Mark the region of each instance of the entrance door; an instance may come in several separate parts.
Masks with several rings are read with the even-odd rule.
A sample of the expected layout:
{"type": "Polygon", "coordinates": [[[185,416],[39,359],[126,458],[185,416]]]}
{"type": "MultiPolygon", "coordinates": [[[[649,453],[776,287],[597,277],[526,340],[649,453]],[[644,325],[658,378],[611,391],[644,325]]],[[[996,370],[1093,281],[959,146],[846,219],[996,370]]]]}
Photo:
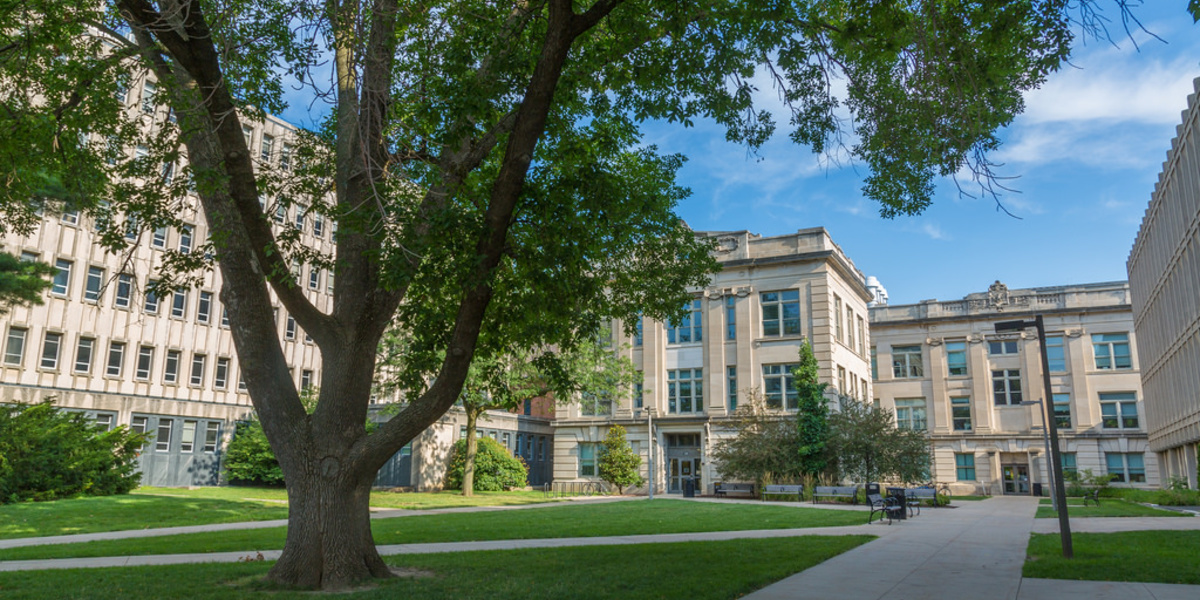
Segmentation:
{"type": "Polygon", "coordinates": [[[1024,464],[1010,464],[1008,465],[1002,465],[1002,470],[1005,494],[1022,495],[1030,495],[1031,491],[1029,481],[1029,472],[1028,465],[1024,464]]]}
{"type": "Polygon", "coordinates": [[[674,493],[681,493],[683,490],[683,481],[688,478],[692,477],[696,477],[696,490],[702,490],[700,478],[700,458],[675,458],[673,457],[669,459],[669,492],[674,493]]]}

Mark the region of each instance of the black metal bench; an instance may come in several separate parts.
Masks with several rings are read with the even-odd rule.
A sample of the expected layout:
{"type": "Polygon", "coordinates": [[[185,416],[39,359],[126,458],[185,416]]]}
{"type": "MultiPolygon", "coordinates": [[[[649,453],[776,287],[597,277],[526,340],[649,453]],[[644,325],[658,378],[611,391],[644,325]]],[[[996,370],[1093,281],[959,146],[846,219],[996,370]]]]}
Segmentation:
{"type": "Polygon", "coordinates": [[[754,483],[718,482],[714,484],[714,496],[727,497],[728,494],[745,494],[752,498],[755,494],[754,483]]]}
{"type": "Polygon", "coordinates": [[[884,516],[887,516],[889,526],[894,519],[900,518],[905,508],[896,498],[890,497],[885,498],[878,494],[867,494],[867,500],[871,509],[868,520],[868,524],[872,523],[876,514],[880,514],[880,522],[882,522],[884,516]]]}
{"type": "Polygon", "coordinates": [[[1093,503],[1098,507],[1100,506],[1099,495],[1100,489],[1098,488],[1084,493],[1083,498],[1083,506],[1087,507],[1089,502],[1093,503]]]}
{"type": "Polygon", "coordinates": [[[766,485],[760,494],[760,499],[764,501],[770,496],[796,496],[798,502],[802,500],[803,489],[803,485],[798,484],[790,485],[773,484],[766,485]]]}
{"type": "Polygon", "coordinates": [[[815,486],[812,500],[815,505],[819,499],[827,499],[830,501],[834,501],[838,499],[850,499],[853,504],[857,504],[857,486],[815,486]]]}
{"type": "Polygon", "coordinates": [[[911,515],[914,514],[919,515],[922,501],[927,499],[931,501],[936,508],[938,504],[937,496],[935,488],[929,487],[919,487],[906,490],[906,498],[908,507],[911,515]]]}

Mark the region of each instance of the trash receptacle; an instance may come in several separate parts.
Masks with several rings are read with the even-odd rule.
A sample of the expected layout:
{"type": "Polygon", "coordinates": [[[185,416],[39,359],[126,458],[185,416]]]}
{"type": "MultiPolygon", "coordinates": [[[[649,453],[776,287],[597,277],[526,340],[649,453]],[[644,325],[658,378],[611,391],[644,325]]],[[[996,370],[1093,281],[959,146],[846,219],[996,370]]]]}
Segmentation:
{"type": "Polygon", "coordinates": [[[683,479],[683,496],[687,498],[693,498],[696,494],[696,479],[693,477],[687,477],[683,479]]]}
{"type": "Polygon", "coordinates": [[[898,511],[894,518],[898,520],[905,520],[907,517],[907,504],[906,489],[902,487],[889,487],[887,489],[889,497],[895,498],[895,500],[903,510],[898,511]]]}
{"type": "Polygon", "coordinates": [[[1041,482],[1036,482],[1032,484],[1032,492],[1033,496],[1038,497],[1043,496],[1043,488],[1041,482]]]}
{"type": "Polygon", "coordinates": [[[872,494],[879,495],[881,494],[881,487],[879,483],[867,483],[865,486],[865,492],[868,496],[872,494]]]}

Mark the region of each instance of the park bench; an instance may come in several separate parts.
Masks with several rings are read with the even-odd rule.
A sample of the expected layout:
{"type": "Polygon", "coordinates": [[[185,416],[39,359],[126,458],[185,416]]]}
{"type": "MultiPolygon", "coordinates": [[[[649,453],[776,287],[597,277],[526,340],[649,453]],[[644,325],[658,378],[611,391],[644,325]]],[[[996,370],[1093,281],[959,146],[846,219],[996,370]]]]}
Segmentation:
{"type": "Polygon", "coordinates": [[[867,499],[871,510],[868,520],[868,525],[872,522],[875,514],[880,514],[880,523],[885,515],[888,519],[889,526],[893,519],[901,517],[905,508],[896,498],[890,497],[885,498],[878,494],[868,494],[867,499]]]}
{"type": "Polygon", "coordinates": [[[798,502],[802,499],[803,485],[798,484],[792,485],[787,485],[773,484],[771,485],[766,485],[760,495],[761,500],[765,500],[770,496],[796,496],[798,502]]]}
{"type": "Polygon", "coordinates": [[[813,494],[813,503],[816,504],[819,499],[827,499],[834,502],[837,499],[850,499],[853,504],[857,504],[857,486],[815,486],[813,494]]]}
{"type": "Polygon", "coordinates": [[[919,515],[922,501],[927,499],[931,501],[935,507],[938,505],[936,490],[931,487],[919,487],[906,490],[906,497],[909,510],[911,516],[915,510],[915,514],[919,515]]]}
{"type": "Polygon", "coordinates": [[[1094,503],[1098,508],[1100,505],[1099,498],[1099,494],[1100,490],[1098,488],[1084,493],[1083,498],[1083,506],[1087,507],[1089,502],[1094,503]]]}
{"type": "Polygon", "coordinates": [[[752,498],[755,492],[753,483],[723,482],[718,482],[714,484],[714,496],[726,497],[730,494],[744,494],[752,498]]]}

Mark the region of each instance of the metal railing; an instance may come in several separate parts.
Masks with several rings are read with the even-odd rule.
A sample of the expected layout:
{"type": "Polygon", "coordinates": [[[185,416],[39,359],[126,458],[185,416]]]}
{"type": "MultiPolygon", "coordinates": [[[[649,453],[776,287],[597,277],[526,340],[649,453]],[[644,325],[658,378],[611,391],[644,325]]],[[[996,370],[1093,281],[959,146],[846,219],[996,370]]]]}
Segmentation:
{"type": "Polygon", "coordinates": [[[602,483],[598,482],[576,481],[556,481],[546,483],[542,486],[544,494],[547,498],[586,496],[607,495],[608,491],[602,483]]]}

